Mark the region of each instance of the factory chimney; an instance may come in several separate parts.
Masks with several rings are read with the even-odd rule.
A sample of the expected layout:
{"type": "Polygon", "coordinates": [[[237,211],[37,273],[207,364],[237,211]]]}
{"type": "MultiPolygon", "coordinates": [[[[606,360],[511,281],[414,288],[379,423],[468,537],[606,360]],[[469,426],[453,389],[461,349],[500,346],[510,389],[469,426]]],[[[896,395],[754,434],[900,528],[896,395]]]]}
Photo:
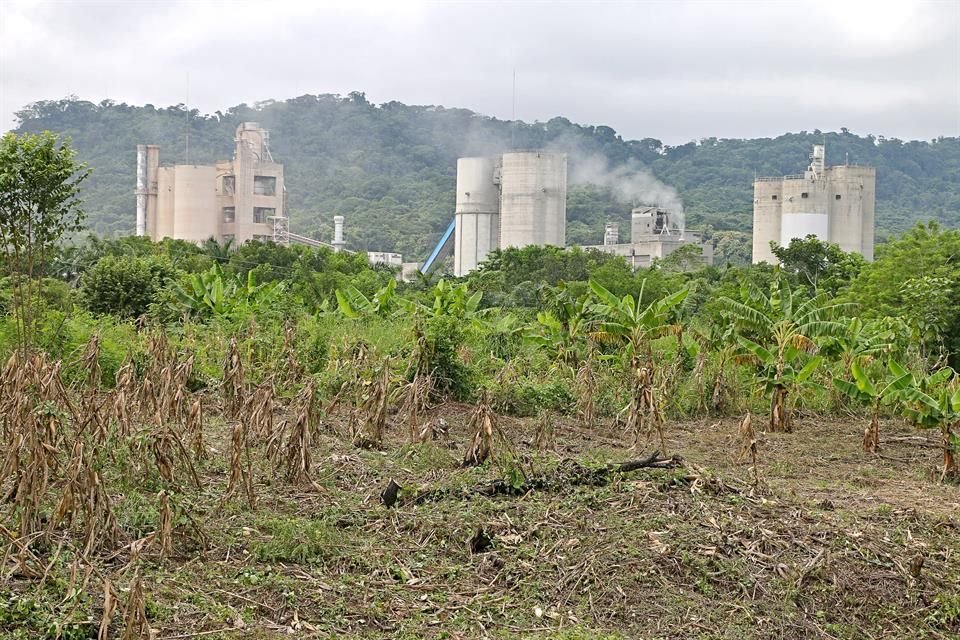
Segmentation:
{"type": "Polygon", "coordinates": [[[332,244],[335,252],[340,252],[344,249],[345,245],[343,237],[343,229],[344,217],[339,215],[334,217],[334,236],[332,244]]]}

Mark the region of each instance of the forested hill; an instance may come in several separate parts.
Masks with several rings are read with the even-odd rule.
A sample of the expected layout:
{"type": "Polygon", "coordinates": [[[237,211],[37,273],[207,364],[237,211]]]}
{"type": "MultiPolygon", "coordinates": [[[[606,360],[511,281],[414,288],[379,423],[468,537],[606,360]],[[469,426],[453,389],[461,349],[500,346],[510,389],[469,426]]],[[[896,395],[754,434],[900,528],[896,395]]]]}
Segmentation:
{"type": "Polygon", "coordinates": [[[618,201],[617,183],[622,180],[655,191],[657,186],[634,172],[643,168],[678,191],[687,212],[688,226],[740,232],[750,232],[753,175],[795,174],[804,168],[811,144],[826,141],[828,164],[856,163],[877,166],[878,235],[909,228],[915,220],[935,219],[952,226],[960,226],[960,137],[912,143],[850,133],[799,132],[770,139],[709,139],[668,147],[655,138],[624,140],[609,126],[580,126],[560,117],[541,123],[506,122],[461,109],[388,103],[374,106],[359,92],[348,96],[308,95],[284,101],[242,105],[207,116],[180,106],[165,108],[69,100],[36,102],[19,112],[18,132],[50,130],[70,135],[81,158],[95,170],[85,188],[90,227],[105,235],[132,233],[134,220],[135,144],[161,144],[161,162],[184,162],[189,132],[189,162],[204,163],[232,156],[234,129],[240,121],[257,121],[270,130],[273,156],[285,165],[292,230],[321,239],[330,239],[333,215],[347,216],[347,240],[353,248],[400,251],[409,259],[423,259],[453,216],[456,157],[521,148],[547,148],[569,152],[573,177],[589,162],[595,175],[597,155],[609,162],[600,187],[572,185],[568,197],[568,242],[601,243],[604,221],[628,218],[631,203],[618,201]]]}

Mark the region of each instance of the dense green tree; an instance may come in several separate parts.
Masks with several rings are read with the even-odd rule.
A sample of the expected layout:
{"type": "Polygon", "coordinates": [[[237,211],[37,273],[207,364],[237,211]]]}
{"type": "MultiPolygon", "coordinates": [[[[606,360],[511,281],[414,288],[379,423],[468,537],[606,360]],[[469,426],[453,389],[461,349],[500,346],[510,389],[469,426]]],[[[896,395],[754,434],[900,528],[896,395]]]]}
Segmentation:
{"type": "Polygon", "coordinates": [[[865,318],[900,317],[907,321],[913,332],[913,338],[922,344],[927,352],[935,352],[942,347],[956,356],[960,351],[960,276],[960,231],[946,229],[935,223],[918,225],[900,237],[878,247],[875,261],[864,266],[845,294],[845,298],[858,304],[861,313],[865,318]]]}
{"type": "Polygon", "coordinates": [[[80,197],[80,185],[90,173],[85,166],[77,161],[76,153],[68,141],[62,141],[53,133],[47,131],[37,135],[8,133],[0,139],[0,250],[4,258],[4,268],[14,288],[13,305],[16,309],[18,341],[23,348],[29,345],[34,327],[33,306],[41,280],[35,277],[41,274],[57,244],[63,237],[79,230],[84,214],[80,197]]]}
{"type": "Polygon", "coordinates": [[[837,245],[821,241],[815,235],[809,235],[802,239],[794,238],[787,247],[775,246],[771,249],[779,261],[781,267],[785,272],[794,276],[799,284],[810,287],[814,293],[822,292],[832,295],[836,294],[857,276],[865,263],[861,254],[843,252],[837,245]]]}

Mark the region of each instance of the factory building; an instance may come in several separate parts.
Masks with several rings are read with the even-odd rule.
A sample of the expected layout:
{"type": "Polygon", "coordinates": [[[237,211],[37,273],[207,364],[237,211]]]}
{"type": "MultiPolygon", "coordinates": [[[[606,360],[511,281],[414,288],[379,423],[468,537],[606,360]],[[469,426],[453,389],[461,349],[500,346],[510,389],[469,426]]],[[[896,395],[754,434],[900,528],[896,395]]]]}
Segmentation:
{"type": "MultiPolygon", "coordinates": [[[[287,212],[283,165],[274,162],[269,146],[269,132],[253,122],[245,122],[236,129],[234,159],[209,165],[186,165],[160,166],[159,147],[155,145],[137,145],[136,234],[149,237],[154,241],[170,238],[200,243],[212,238],[221,243],[232,241],[237,245],[250,241],[271,241],[286,245],[290,242],[348,252],[344,238],[344,216],[334,216],[334,238],[328,243],[290,232],[287,212]]],[[[401,267],[402,255],[394,252],[368,251],[369,263],[401,267]]]]}
{"type": "Polygon", "coordinates": [[[283,165],[274,162],[270,152],[268,132],[255,123],[246,122],[236,129],[234,159],[210,165],[179,164],[171,166],[159,166],[159,148],[155,145],[137,145],[137,206],[136,233],[158,241],[165,237],[200,243],[211,238],[221,242],[231,240],[238,244],[251,240],[274,240],[285,244],[288,240],[283,165]]]}
{"type": "Polygon", "coordinates": [[[801,239],[811,234],[823,241],[837,244],[843,251],[860,253],[867,260],[873,260],[876,173],[873,167],[851,165],[825,166],[825,145],[814,145],[809,164],[803,175],[757,178],[754,184],[753,263],[767,262],[774,265],[777,261],[770,248],[770,241],[785,247],[795,238],[801,239]]]}
{"type": "Polygon", "coordinates": [[[713,264],[713,246],[711,242],[704,241],[701,234],[685,230],[675,214],[666,209],[654,206],[640,206],[631,211],[631,241],[627,243],[619,243],[619,229],[616,223],[608,223],[605,229],[603,245],[582,247],[586,249],[594,249],[607,253],[623,257],[634,270],[651,266],[654,260],[665,258],[681,247],[692,245],[700,247],[703,264],[708,265],[713,264]]]}
{"type": "MultiPolygon", "coordinates": [[[[514,151],[491,157],[460,158],[457,167],[457,187],[453,235],[454,275],[461,276],[473,271],[495,249],[513,247],[520,248],[530,245],[544,245],[565,246],[567,155],[535,151],[514,151]]],[[[425,267],[429,268],[439,252],[435,250],[425,267]]]]}

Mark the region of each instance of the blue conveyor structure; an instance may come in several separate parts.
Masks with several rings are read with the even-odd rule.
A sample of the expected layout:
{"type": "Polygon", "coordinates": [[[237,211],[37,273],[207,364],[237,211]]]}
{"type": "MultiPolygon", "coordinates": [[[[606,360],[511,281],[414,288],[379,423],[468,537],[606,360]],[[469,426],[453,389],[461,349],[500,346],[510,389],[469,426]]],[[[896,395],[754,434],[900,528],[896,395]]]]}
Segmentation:
{"type": "Polygon", "coordinates": [[[431,254],[427,260],[420,268],[420,273],[427,274],[437,261],[448,255],[452,249],[456,222],[455,218],[449,225],[431,254]]]}

